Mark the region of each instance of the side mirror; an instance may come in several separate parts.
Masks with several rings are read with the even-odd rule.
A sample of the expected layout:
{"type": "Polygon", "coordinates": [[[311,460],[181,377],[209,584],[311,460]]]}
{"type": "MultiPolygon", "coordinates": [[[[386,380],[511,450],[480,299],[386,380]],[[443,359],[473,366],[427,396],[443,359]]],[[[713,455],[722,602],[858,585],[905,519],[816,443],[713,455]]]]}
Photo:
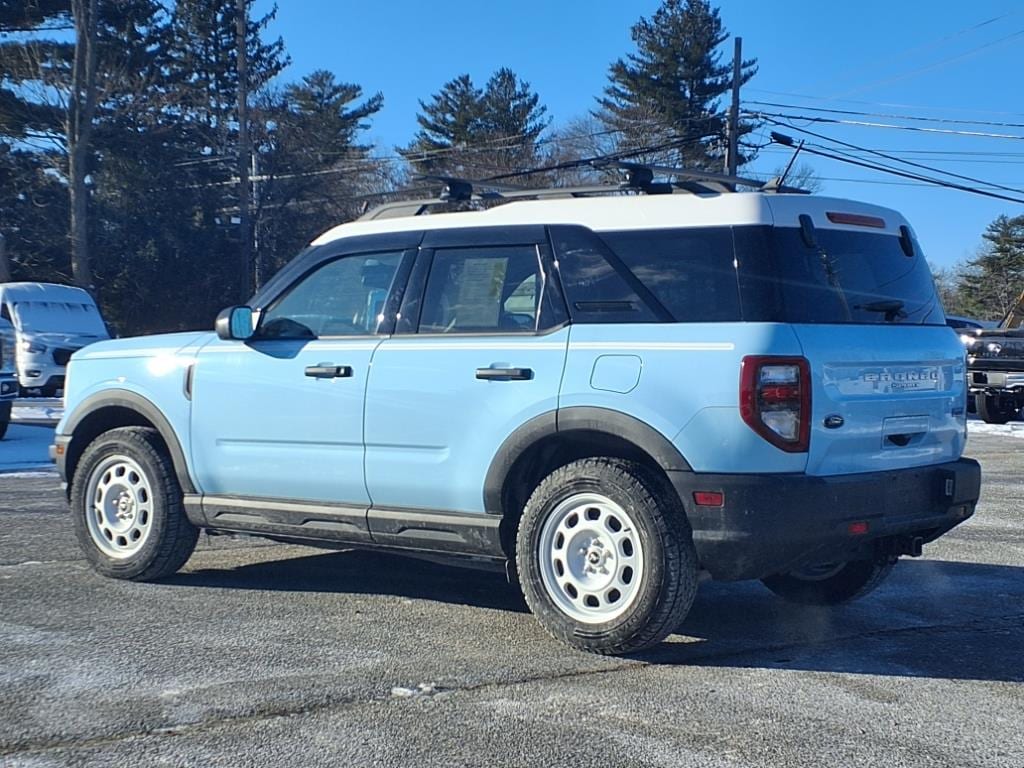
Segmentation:
{"type": "Polygon", "coordinates": [[[249,338],[254,334],[253,321],[253,310],[247,306],[234,306],[221,311],[216,318],[215,329],[219,338],[227,340],[244,340],[249,338]]]}

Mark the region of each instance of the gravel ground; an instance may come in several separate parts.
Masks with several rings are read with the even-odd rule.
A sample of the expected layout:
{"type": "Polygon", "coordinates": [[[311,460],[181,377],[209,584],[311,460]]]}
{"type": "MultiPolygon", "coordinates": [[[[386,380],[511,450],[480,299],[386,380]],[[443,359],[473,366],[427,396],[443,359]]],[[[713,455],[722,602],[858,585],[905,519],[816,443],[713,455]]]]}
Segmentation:
{"type": "Polygon", "coordinates": [[[486,766],[618,765],[727,766],[1023,766],[1024,762],[1024,487],[1019,438],[997,434],[975,434],[968,452],[982,460],[985,478],[979,514],[914,560],[904,561],[878,592],[851,606],[829,610],[789,606],[755,583],[703,583],[694,608],[677,635],[641,658],[607,659],[573,652],[545,636],[502,576],[367,552],[326,552],[247,539],[206,538],[182,573],[158,585],[102,580],[80,558],[55,475],[0,474],[0,766],[289,766],[303,765],[486,766]]]}

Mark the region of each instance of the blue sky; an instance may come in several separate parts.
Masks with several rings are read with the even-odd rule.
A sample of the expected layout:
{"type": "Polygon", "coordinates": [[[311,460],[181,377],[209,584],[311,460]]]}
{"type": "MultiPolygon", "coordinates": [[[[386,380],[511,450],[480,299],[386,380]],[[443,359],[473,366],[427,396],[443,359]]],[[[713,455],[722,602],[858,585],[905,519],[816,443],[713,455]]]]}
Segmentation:
{"type": "MultiPolygon", "coordinates": [[[[861,121],[1012,135],[1016,140],[801,122],[793,123],[835,139],[887,152],[959,174],[1024,190],[1024,78],[1020,77],[1024,40],[1024,4],[1017,0],[902,2],[871,0],[843,3],[802,0],[722,0],[719,5],[726,30],[743,38],[745,56],[758,57],[759,72],[742,93],[744,108],[808,116],[808,107],[955,120],[1020,124],[1016,126],[916,122],[880,117],[816,114],[861,121]],[[762,106],[755,101],[793,105],[783,108],[762,106]]],[[[367,136],[385,155],[414,136],[418,99],[427,99],[448,80],[466,71],[481,85],[497,67],[510,66],[539,93],[556,126],[588,111],[605,84],[608,64],[633,49],[629,29],[641,15],[650,16],[659,5],[658,0],[499,0],[435,3],[394,0],[374,3],[321,0],[279,0],[278,14],[268,33],[282,36],[293,63],[281,78],[288,82],[321,67],[333,71],[340,80],[361,84],[366,93],[383,92],[384,105],[367,136]]],[[[872,201],[901,210],[912,221],[931,262],[948,265],[974,254],[985,226],[999,214],[1024,214],[1024,205],[911,183],[829,160],[808,157],[804,160],[825,180],[823,193],[872,201]]],[[[768,173],[786,162],[789,153],[771,147],[748,170],[768,173]]],[[[256,12],[271,8],[269,0],[257,0],[256,12]]],[[[724,56],[731,56],[731,41],[722,47],[724,56]]],[[[776,129],[797,137],[793,129],[776,129]]]]}

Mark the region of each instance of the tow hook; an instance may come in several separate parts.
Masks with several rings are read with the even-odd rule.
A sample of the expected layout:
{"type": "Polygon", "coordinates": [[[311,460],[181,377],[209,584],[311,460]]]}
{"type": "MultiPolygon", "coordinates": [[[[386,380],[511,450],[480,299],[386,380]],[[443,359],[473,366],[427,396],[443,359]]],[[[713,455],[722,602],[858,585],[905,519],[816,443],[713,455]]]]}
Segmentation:
{"type": "Polygon", "coordinates": [[[921,557],[923,550],[923,537],[919,536],[899,536],[887,540],[884,550],[885,554],[893,556],[900,556],[921,557]]]}

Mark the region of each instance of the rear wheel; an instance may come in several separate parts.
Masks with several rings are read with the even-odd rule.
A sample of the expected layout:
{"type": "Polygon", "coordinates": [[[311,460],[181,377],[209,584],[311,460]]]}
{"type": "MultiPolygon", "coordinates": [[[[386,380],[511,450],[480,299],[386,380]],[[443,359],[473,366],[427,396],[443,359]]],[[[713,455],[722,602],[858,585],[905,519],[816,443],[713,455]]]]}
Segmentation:
{"type": "Polygon", "coordinates": [[[987,423],[994,424],[1004,424],[1017,418],[1018,410],[1012,401],[990,395],[977,395],[976,400],[976,410],[980,418],[987,423]]]}
{"type": "Polygon", "coordinates": [[[0,403],[0,441],[4,438],[10,422],[12,406],[11,402],[0,403]]]}
{"type": "Polygon", "coordinates": [[[75,470],[71,494],[73,521],[79,543],[89,561],[99,573],[115,578],[143,581],[158,579],[173,574],[188,560],[196,545],[198,532],[185,515],[182,503],[182,492],[166,450],[155,429],[127,427],[112,430],[101,435],[87,447],[75,470]]]}
{"type": "Polygon", "coordinates": [[[553,472],[535,490],[524,509],[517,540],[516,557],[521,586],[531,610],[550,635],[578,649],[605,654],[627,653],[655,645],[676,629],[688,612],[696,592],[698,566],[689,526],[680,502],[652,473],[637,463],[611,458],[577,460],[553,472]]]}
{"type": "Polygon", "coordinates": [[[843,563],[826,563],[762,579],[762,583],[776,594],[791,602],[812,605],[835,605],[851,601],[864,596],[875,589],[888,575],[895,564],[895,560],[883,559],[879,560],[860,560],[843,563]]]}

